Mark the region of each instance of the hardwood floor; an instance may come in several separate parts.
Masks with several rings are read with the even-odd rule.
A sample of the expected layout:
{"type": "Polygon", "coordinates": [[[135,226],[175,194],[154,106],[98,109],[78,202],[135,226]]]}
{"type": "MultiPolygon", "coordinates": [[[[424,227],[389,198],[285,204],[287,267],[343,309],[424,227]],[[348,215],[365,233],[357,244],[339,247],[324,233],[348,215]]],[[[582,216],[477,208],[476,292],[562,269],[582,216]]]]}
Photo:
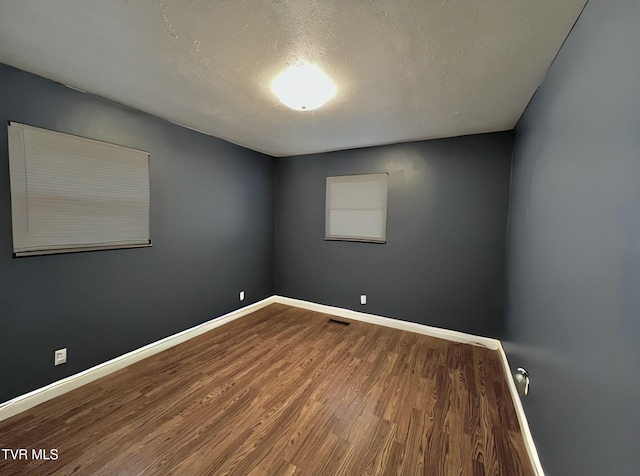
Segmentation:
{"type": "Polygon", "coordinates": [[[57,460],[13,460],[0,453],[0,474],[118,474],[349,475],[372,474],[397,475],[533,475],[497,351],[354,321],[348,326],[328,322],[328,315],[275,304],[117,372],[0,423],[0,449],[29,449],[57,449],[57,460]]]}

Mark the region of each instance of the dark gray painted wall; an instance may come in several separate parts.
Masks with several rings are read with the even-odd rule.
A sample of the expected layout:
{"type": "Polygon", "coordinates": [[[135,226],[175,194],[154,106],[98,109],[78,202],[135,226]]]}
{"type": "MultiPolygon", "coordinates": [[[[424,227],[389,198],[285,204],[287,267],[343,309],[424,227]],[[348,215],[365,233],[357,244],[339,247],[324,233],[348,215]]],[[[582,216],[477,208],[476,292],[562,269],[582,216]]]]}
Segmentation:
{"type": "Polygon", "coordinates": [[[523,401],[544,468],[551,475],[636,475],[640,473],[640,200],[640,8],[638,0],[590,0],[545,80],[517,128],[514,162],[508,262],[509,301],[508,320],[509,342],[504,343],[512,366],[523,365],[532,373],[531,395],[523,401]]]}
{"type": "Polygon", "coordinates": [[[274,159],[190,130],[18,70],[0,64],[0,248],[0,402],[49,383],[240,307],[238,292],[243,288],[248,296],[242,306],[273,294],[273,181],[274,159]],[[12,259],[11,217],[6,124],[10,120],[121,144],[151,152],[151,222],[152,248],[108,251],[12,259]],[[68,364],[53,367],[53,350],[68,347],[68,364]]]}
{"type": "Polygon", "coordinates": [[[512,133],[495,134],[411,143],[279,159],[276,164],[276,290],[278,294],[481,335],[498,336],[502,329],[504,289],[505,237],[512,140],[512,133]],[[387,244],[324,241],[325,205],[325,180],[328,175],[390,173],[389,183],[387,244]],[[359,305],[359,294],[368,294],[368,305],[359,305]]]}

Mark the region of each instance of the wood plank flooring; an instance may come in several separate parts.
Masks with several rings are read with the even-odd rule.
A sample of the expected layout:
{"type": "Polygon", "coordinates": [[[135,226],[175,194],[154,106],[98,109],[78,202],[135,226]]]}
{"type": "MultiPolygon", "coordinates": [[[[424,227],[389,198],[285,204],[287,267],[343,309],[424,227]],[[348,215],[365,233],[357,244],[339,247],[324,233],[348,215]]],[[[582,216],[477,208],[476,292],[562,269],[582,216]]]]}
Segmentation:
{"type": "Polygon", "coordinates": [[[13,460],[0,453],[0,474],[47,474],[307,475],[534,475],[496,351],[354,321],[348,326],[328,322],[328,315],[275,304],[117,372],[0,423],[0,448],[58,450],[57,460],[13,460]]]}

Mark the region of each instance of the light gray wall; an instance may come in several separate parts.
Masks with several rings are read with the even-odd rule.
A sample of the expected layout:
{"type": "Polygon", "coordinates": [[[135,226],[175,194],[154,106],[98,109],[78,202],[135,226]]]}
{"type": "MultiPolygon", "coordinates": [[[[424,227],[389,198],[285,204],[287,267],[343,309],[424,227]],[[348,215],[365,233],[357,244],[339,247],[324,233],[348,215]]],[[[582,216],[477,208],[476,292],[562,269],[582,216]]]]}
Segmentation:
{"type": "Polygon", "coordinates": [[[272,158],[190,130],[18,70],[0,64],[0,184],[0,403],[9,399],[240,307],[238,291],[246,290],[245,305],[273,294],[273,178],[274,162],[272,158]],[[150,151],[152,248],[104,251],[12,259],[10,196],[6,123],[10,120],[120,144],[150,151]],[[53,368],[54,349],[68,347],[68,364],[53,368]]]}
{"type": "Polygon", "coordinates": [[[512,140],[512,133],[498,133],[278,159],[276,166],[276,290],[278,294],[441,327],[496,337],[501,334],[503,322],[506,223],[512,140]],[[325,181],[327,176],[389,172],[387,244],[324,241],[325,213],[325,181]],[[359,294],[368,294],[368,303],[364,307],[359,304],[359,294]]]}
{"type": "Polygon", "coordinates": [[[505,344],[512,366],[524,365],[532,375],[531,395],[523,401],[544,467],[550,475],[640,475],[640,27],[640,2],[636,0],[590,0],[587,6],[517,128],[511,201],[508,264],[508,340],[505,344]]]}

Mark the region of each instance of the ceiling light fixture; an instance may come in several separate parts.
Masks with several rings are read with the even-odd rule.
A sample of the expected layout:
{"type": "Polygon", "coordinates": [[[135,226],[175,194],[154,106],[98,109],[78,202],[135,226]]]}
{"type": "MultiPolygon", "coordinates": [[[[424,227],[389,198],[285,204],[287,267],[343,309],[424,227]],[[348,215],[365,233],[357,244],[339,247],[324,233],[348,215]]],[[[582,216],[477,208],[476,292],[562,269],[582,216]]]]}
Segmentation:
{"type": "Polygon", "coordinates": [[[309,64],[291,66],[278,75],[273,81],[272,86],[272,90],[284,105],[292,109],[300,111],[309,111],[319,108],[335,96],[337,89],[333,82],[319,66],[309,64]]]}

